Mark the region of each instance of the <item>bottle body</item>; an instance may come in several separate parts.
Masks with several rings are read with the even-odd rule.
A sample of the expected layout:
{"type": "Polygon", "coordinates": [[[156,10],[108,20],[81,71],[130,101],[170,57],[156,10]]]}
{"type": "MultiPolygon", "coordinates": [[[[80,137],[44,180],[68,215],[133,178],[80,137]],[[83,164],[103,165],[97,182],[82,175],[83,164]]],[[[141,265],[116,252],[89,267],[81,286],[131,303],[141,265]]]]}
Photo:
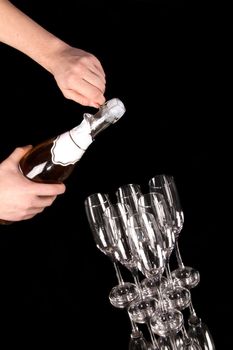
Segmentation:
{"type": "MultiPolygon", "coordinates": [[[[60,183],[64,182],[69,176],[72,172],[75,166],[76,162],[72,164],[63,165],[54,163],[52,159],[52,150],[54,146],[55,139],[50,139],[34,147],[22,157],[19,163],[19,168],[23,175],[33,181],[43,183],[49,183],[53,184],[60,183]]],[[[4,225],[8,225],[12,223],[11,221],[5,220],[0,219],[0,224],[4,225]]]]}
{"type": "MultiPolygon", "coordinates": [[[[113,99],[105,103],[95,115],[85,114],[82,122],[74,128],[56,137],[43,142],[34,147],[26,153],[20,161],[19,166],[20,171],[28,178],[35,182],[46,183],[60,183],[65,181],[73,171],[75,166],[92,142],[95,136],[111,124],[115,123],[124,113],[125,109],[123,103],[117,99],[113,99]]],[[[0,224],[8,224],[12,222],[0,219],[0,224]]]]}
{"type": "Polygon", "coordinates": [[[23,174],[28,178],[36,182],[51,183],[57,183],[62,182],[70,175],[73,170],[75,165],[80,159],[93,140],[91,133],[91,127],[88,120],[84,119],[78,126],[54,138],[48,140],[36,146],[32,149],[20,160],[19,167],[23,174]]]}
{"type": "Polygon", "coordinates": [[[51,152],[53,145],[54,140],[52,139],[42,143],[35,147],[31,150],[20,160],[19,167],[23,174],[30,179],[36,182],[47,183],[60,183],[64,181],[70,175],[74,168],[75,164],[64,165],[56,164],[52,161],[51,152]]]}

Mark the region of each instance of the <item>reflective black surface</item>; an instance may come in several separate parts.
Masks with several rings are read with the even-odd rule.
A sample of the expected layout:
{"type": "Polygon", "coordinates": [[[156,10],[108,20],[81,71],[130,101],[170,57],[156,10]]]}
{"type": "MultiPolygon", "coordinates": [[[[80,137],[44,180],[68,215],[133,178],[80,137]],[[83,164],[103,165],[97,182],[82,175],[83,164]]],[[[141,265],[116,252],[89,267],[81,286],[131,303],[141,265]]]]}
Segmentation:
{"type": "MultiPolygon", "coordinates": [[[[81,348],[80,342],[84,342],[87,349],[127,349],[130,337],[130,325],[126,311],[115,309],[108,301],[108,293],[117,282],[111,261],[97,250],[85,215],[84,200],[90,194],[96,192],[114,193],[119,186],[128,183],[139,183],[146,190],[148,181],[154,174],[169,173],[175,176],[185,215],[185,223],[179,239],[183,259],[186,265],[194,267],[199,270],[201,278],[200,284],[192,290],[193,303],[197,313],[208,326],[216,343],[217,349],[225,349],[231,345],[231,334],[229,318],[232,313],[232,294],[229,285],[231,276],[230,259],[230,239],[232,228],[229,199],[232,194],[232,178],[230,168],[232,162],[228,124],[230,117],[228,105],[230,95],[224,84],[229,75],[227,46],[230,29],[226,9],[193,4],[186,5],[181,1],[66,1],[55,5],[39,1],[13,1],[46,28],[71,44],[94,53],[101,60],[106,72],[107,80],[106,98],[119,97],[126,105],[126,113],[122,120],[100,136],[89,149],[67,182],[67,192],[42,214],[29,221],[0,228],[0,269],[1,273],[0,304],[2,323],[2,335],[10,343],[14,341],[26,347],[34,348],[41,345],[81,348]]],[[[71,128],[79,123],[82,115],[87,109],[63,98],[52,77],[34,62],[22,54],[4,45],[0,45],[1,136],[0,141],[1,161],[18,145],[35,144],[71,128]]],[[[129,277],[126,271],[122,270],[125,277],[129,277]]]]}

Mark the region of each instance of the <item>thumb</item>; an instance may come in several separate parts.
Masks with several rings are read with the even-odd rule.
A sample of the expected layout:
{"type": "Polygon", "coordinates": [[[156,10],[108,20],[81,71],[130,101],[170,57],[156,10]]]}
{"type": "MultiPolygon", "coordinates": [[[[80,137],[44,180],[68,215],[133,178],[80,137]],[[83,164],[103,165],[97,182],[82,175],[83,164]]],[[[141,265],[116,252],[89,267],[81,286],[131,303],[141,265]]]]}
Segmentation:
{"type": "Polygon", "coordinates": [[[34,146],[31,145],[26,145],[28,146],[18,147],[10,154],[9,159],[10,159],[14,162],[18,163],[23,156],[34,146]]]}

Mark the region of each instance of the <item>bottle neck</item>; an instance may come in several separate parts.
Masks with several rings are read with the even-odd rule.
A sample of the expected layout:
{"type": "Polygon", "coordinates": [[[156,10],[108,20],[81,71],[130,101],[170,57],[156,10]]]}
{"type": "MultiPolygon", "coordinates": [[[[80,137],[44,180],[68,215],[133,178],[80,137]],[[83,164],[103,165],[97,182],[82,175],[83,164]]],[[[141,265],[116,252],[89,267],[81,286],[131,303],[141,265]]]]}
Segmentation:
{"type": "Polygon", "coordinates": [[[109,125],[113,124],[119,120],[125,112],[125,108],[123,104],[119,99],[115,98],[108,101],[102,106],[101,107],[97,113],[93,115],[86,113],[84,115],[84,120],[85,120],[89,123],[91,131],[90,133],[93,139],[95,138],[97,134],[98,134],[108,127],[109,125]]]}
{"type": "Polygon", "coordinates": [[[92,142],[93,140],[93,138],[91,134],[91,127],[89,122],[84,119],[81,123],[81,124],[77,126],[69,131],[69,136],[70,134],[71,139],[75,144],[78,147],[85,151],[92,142]]]}
{"type": "Polygon", "coordinates": [[[83,120],[80,125],[60,135],[54,140],[52,150],[51,148],[52,158],[52,162],[59,165],[66,166],[71,164],[75,164],[82,156],[93,140],[90,134],[91,131],[89,123],[83,120]]]}
{"type": "Polygon", "coordinates": [[[93,140],[100,132],[101,132],[108,127],[112,123],[107,122],[103,116],[101,115],[100,111],[93,115],[86,113],[84,115],[84,119],[90,126],[90,134],[93,140]]]}
{"type": "Polygon", "coordinates": [[[125,108],[123,104],[120,100],[115,98],[106,102],[99,110],[96,114],[93,115],[85,113],[83,117],[83,121],[79,125],[67,132],[58,136],[54,141],[53,146],[51,150],[52,154],[52,159],[53,163],[62,165],[64,166],[76,163],[82,156],[86,150],[93,141],[97,134],[98,134],[105,129],[110,125],[116,122],[125,112],[125,108]]]}

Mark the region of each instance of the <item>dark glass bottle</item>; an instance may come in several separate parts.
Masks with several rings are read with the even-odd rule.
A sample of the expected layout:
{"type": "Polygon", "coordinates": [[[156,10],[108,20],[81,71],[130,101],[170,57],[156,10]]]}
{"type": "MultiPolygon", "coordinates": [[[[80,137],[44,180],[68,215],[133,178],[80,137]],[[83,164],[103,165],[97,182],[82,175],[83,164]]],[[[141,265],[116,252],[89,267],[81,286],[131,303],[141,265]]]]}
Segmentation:
{"type": "MultiPolygon", "coordinates": [[[[36,182],[47,183],[62,183],[71,174],[75,166],[97,135],[110,125],[113,124],[121,118],[125,112],[124,104],[119,99],[115,98],[108,101],[99,109],[97,113],[93,115],[85,113],[81,124],[70,130],[56,137],[52,138],[37,145],[27,152],[20,161],[19,168],[26,177],[36,182]]],[[[11,222],[0,219],[0,224],[9,224],[11,222]]]]}

